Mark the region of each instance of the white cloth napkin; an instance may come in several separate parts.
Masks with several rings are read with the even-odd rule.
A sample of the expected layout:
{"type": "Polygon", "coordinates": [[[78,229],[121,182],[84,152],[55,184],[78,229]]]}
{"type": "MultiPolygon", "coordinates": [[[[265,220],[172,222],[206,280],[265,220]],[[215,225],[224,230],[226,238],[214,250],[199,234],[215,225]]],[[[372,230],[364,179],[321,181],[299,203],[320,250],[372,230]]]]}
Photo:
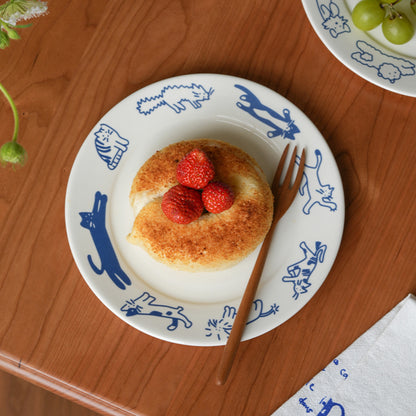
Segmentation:
{"type": "Polygon", "coordinates": [[[280,416],[316,415],[321,416],[416,416],[416,296],[409,295],[358,339],[277,410],[271,416],[280,416]]]}

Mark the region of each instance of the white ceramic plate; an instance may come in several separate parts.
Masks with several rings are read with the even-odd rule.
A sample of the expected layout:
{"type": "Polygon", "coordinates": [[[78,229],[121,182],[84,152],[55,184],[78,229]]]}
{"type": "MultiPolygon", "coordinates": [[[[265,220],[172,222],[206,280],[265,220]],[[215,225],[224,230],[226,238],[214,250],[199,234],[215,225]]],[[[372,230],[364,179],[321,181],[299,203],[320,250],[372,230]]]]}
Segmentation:
{"type": "MultiPolygon", "coordinates": [[[[305,11],[314,29],[322,41],[335,57],[351,70],[368,81],[383,88],[403,95],[416,96],[416,33],[408,43],[402,45],[395,45],[387,41],[383,36],[380,26],[368,32],[361,31],[354,26],[351,19],[351,12],[359,0],[302,0],[305,11]]],[[[404,12],[416,28],[416,16],[410,9],[409,1],[405,0],[396,7],[404,12]]]]}
{"type": "Polygon", "coordinates": [[[339,249],[344,223],[344,198],[341,180],[335,161],[325,141],[309,119],[291,103],[273,91],[250,81],[229,76],[209,74],[195,74],[163,80],[137,91],[115,106],[94,127],[84,142],[74,163],[68,184],[66,200],[66,221],[68,238],[74,258],[84,279],[100,300],[120,318],[141,331],[161,339],[181,344],[207,346],[225,344],[241,297],[259,249],[236,266],[221,272],[189,273],[176,271],[155,261],[145,251],[125,241],[134,219],[128,199],[131,183],[138,169],[156,151],[171,143],[186,139],[203,138],[220,139],[238,146],[253,156],[259,162],[270,182],[284,147],[289,142],[307,148],[307,166],[301,190],[290,209],[279,223],[244,337],[250,339],[271,330],[295,314],[310,300],[327,276],[339,249]]]}

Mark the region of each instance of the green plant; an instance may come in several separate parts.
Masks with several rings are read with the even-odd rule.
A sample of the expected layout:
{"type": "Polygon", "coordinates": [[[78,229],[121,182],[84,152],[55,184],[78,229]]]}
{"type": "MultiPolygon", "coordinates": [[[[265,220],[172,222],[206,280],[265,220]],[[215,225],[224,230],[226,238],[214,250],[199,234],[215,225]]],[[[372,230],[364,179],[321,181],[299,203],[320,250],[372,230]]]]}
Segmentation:
{"type": "MultiPolygon", "coordinates": [[[[6,49],[10,44],[10,40],[16,40],[21,38],[16,30],[30,26],[30,24],[21,25],[17,25],[17,22],[30,19],[41,15],[47,13],[47,6],[46,2],[33,0],[10,0],[4,4],[0,5],[0,49],[6,49]]],[[[13,166],[21,165],[22,166],[26,163],[27,157],[27,153],[23,146],[17,142],[19,127],[19,118],[16,106],[11,96],[1,82],[0,85],[0,90],[9,103],[13,112],[14,122],[14,130],[12,140],[2,145],[0,149],[0,161],[2,165],[10,164],[13,166]]]]}

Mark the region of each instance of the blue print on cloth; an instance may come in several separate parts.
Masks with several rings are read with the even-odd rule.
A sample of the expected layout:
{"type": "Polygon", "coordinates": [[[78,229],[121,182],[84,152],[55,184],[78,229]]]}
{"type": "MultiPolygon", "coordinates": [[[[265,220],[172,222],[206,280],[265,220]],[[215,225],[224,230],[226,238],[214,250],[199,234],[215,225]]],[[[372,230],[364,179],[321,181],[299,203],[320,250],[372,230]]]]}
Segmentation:
{"type": "Polygon", "coordinates": [[[415,65],[411,62],[402,58],[399,58],[386,54],[364,41],[360,40],[356,42],[356,44],[358,51],[352,53],[351,56],[354,60],[363,65],[373,68],[377,71],[377,76],[387,80],[393,84],[403,76],[410,76],[415,75],[415,65]]]}
{"type": "Polygon", "coordinates": [[[282,282],[288,282],[292,283],[294,293],[292,297],[297,300],[300,294],[306,293],[311,285],[309,281],[312,274],[315,270],[318,264],[319,263],[323,263],[325,256],[327,246],[318,241],[315,244],[315,251],[311,250],[303,240],[299,246],[303,253],[303,258],[287,267],[287,271],[289,275],[282,278],[282,282]]]}
{"type": "Polygon", "coordinates": [[[170,331],[174,331],[178,327],[178,323],[182,322],[185,328],[191,328],[192,323],[182,312],[184,308],[181,306],[174,307],[153,303],[157,299],[147,292],[143,292],[138,298],[129,300],[121,307],[121,311],[125,312],[126,316],[128,317],[136,315],[144,315],[167,319],[171,321],[167,328],[170,331]]]}
{"type": "Polygon", "coordinates": [[[319,413],[318,412],[317,416],[345,416],[345,412],[344,407],[340,404],[335,402],[330,398],[326,401],[324,400],[325,398],[321,400],[320,404],[324,405],[323,406],[319,413]]]}
{"type": "Polygon", "coordinates": [[[97,275],[102,275],[105,271],[117,287],[124,290],[127,285],[131,285],[131,281],[121,267],[115,253],[106,228],[105,219],[106,213],[107,195],[96,192],[93,208],[91,212],[80,212],[81,220],[80,226],[89,230],[97,251],[101,263],[101,267],[96,266],[92,259],[91,255],[86,256],[92,269],[97,275]]]}
{"type": "MultiPolygon", "coordinates": [[[[216,336],[219,341],[225,338],[226,339],[229,337],[237,311],[235,307],[226,305],[221,318],[217,318],[209,319],[207,325],[208,325],[205,329],[207,332],[206,337],[216,336]]],[[[258,319],[266,317],[272,314],[276,314],[279,310],[279,306],[275,304],[271,305],[267,311],[263,311],[263,300],[258,299],[253,302],[253,308],[252,313],[254,310],[255,316],[245,325],[248,325],[258,320],[258,319]]]]}
{"type": "Polygon", "coordinates": [[[267,136],[270,138],[278,137],[280,136],[285,139],[295,140],[295,134],[301,132],[291,117],[289,109],[285,108],[281,111],[284,114],[280,114],[269,107],[261,103],[257,97],[248,89],[241,85],[236,84],[235,87],[244,92],[239,98],[242,102],[237,102],[236,105],[242,110],[246,112],[256,119],[270,127],[272,130],[267,131],[267,136]]]}
{"type": "Polygon", "coordinates": [[[330,35],[334,38],[336,38],[343,33],[349,33],[351,30],[348,24],[348,20],[339,14],[340,12],[339,8],[335,0],[316,0],[319,12],[323,20],[322,25],[324,29],[329,31],[330,35]]]}
{"type": "MultiPolygon", "coordinates": [[[[315,165],[304,164],[304,171],[299,191],[300,195],[307,196],[308,199],[303,207],[304,214],[309,215],[312,207],[316,204],[323,207],[328,208],[332,211],[337,210],[337,204],[332,201],[334,188],[327,184],[326,185],[322,184],[319,174],[319,170],[322,163],[322,155],[318,148],[315,152],[316,160],[315,165]]],[[[296,164],[299,165],[300,161],[300,157],[296,155],[296,164]]]]}
{"type": "Polygon", "coordinates": [[[146,115],[150,114],[159,107],[166,106],[177,113],[187,110],[185,104],[188,103],[195,109],[201,108],[201,102],[209,100],[214,91],[213,88],[206,90],[203,86],[193,83],[190,85],[173,85],[164,87],[158,95],[147,97],[142,99],[137,102],[137,109],[140,114],[146,115]]]}
{"type": "Polygon", "coordinates": [[[118,165],[123,155],[127,150],[129,142],[128,140],[120,136],[116,130],[106,124],[100,124],[99,128],[100,129],[94,132],[95,138],[95,145],[97,152],[100,157],[107,165],[110,170],[114,170],[118,165]]]}

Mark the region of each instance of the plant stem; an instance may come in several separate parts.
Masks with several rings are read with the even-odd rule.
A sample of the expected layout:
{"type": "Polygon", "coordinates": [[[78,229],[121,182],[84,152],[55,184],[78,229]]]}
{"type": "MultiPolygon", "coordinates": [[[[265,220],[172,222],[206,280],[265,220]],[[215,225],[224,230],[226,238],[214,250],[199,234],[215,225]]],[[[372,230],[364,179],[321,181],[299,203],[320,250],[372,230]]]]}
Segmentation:
{"type": "Polygon", "coordinates": [[[17,109],[15,104],[12,98],[8,92],[2,84],[0,82],[0,89],[8,101],[12,109],[13,114],[14,118],[14,131],[12,141],[16,142],[17,140],[18,133],[19,127],[19,119],[17,109]]]}

